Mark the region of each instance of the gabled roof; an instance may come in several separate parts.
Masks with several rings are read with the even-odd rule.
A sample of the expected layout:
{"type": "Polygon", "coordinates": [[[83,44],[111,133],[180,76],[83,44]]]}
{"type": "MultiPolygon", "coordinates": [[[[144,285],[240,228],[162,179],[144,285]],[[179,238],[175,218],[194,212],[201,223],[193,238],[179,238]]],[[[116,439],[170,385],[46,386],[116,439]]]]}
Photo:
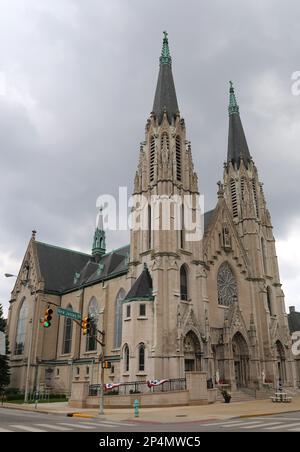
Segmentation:
{"type": "Polygon", "coordinates": [[[94,258],[91,255],[51,245],[36,241],[35,243],[38,261],[42,277],[45,283],[45,291],[61,293],[79,288],[79,287],[95,283],[104,279],[108,279],[120,273],[126,273],[128,266],[129,245],[102,256],[99,262],[95,262],[94,258]]]}
{"type": "Polygon", "coordinates": [[[124,301],[137,300],[153,300],[154,298],[152,292],[153,285],[152,284],[152,278],[146,265],[145,265],[143,270],[139,277],[137,278],[124,300],[124,301]]]}
{"type": "Polygon", "coordinates": [[[73,283],[75,273],[80,271],[89,262],[91,255],[59,247],[36,241],[35,244],[42,278],[44,279],[45,285],[45,290],[57,292],[61,292],[72,285],[73,283]]]}
{"type": "Polygon", "coordinates": [[[300,312],[292,311],[288,314],[288,323],[290,332],[292,333],[296,331],[300,331],[300,312]]]}
{"type": "Polygon", "coordinates": [[[156,90],[153,107],[153,111],[158,120],[158,123],[161,124],[163,117],[165,111],[167,114],[168,120],[170,124],[176,116],[179,111],[177,100],[176,92],[172,72],[172,68],[171,66],[172,62],[169,50],[167,34],[168,33],[164,32],[165,36],[164,35],[162,54],[160,58],[160,66],[159,73],[156,90]]]}

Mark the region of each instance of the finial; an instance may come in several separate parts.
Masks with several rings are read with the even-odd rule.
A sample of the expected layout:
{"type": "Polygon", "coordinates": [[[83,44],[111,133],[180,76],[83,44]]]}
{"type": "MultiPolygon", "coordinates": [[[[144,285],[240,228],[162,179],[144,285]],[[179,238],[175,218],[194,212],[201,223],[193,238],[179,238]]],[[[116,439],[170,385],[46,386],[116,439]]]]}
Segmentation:
{"type": "Polygon", "coordinates": [[[164,34],[162,51],[160,59],[160,64],[163,65],[171,65],[172,60],[170,54],[168,39],[168,34],[165,30],[163,33],[164,34]]]}
{"type": "Polygon", "coordinates": [[[220,182],[222,181],[218,181],[217,186],[218,184],[219,189],[218,187],[218,193],[217,191],[218,198],[223,198],[224,196],[224,188],[222,183],[220,182]]]}
{"type": "Polygon", "coordinates": [[[239,107],[237,103],[233,86],[233,82],[231,81],[229,81],[230,87],[229,94],[230,92],[229,103],[229,108],[228,106],[229,115],[235,114],[239,114],[239,107]]]}
{"type": "Polygon", "coordinates": [[[37,231],[35,230],[33,230],[32,233],[32,240],[35,240],[36,239],[36,235],[37,231]]]}
{"type": "Polygon", "coordinates": [[[148,263],[144,262],[144,271],[147,270],[148,270],[147,264],[148,263]]]}

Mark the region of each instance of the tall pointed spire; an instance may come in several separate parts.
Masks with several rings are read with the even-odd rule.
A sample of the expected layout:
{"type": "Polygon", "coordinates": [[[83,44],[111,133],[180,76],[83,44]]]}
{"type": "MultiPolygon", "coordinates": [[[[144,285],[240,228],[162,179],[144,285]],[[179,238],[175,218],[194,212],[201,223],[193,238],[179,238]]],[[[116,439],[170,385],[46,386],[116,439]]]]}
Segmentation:
{"type": "Polygon", "coordinates": [[[168,40],[168,36],[167,32],[164,32],[162,51],[160,59],[160,67],[157,85],[153,107],[153,111],[156,116],[160,125],[163,119],[164,111],[166,113],[170,124],[176,116],[179,111],[178,106],[176,92],[173,78],[171,64],[172,66],[172,59],[170,55],[169,45],[168,40]]]}
{"type": "Polygon", "coordinates": [[[103,225],[103,223],[102,206],[99,211],[98,217],[97,220],[97,226],[94,235],[92,251],[92,254],[96,261],[99,261],[100,259],[106,252],[105,233],[103,225]]]}
{"type": "Polygon", "coordinates": [[[229,118],[229,126],[228,145],[228,149],[227,162],[229,163],[236,164],[239,168],[240,164],[242,158],[246,167],[247,167],[251,160],[251,158],[247,143],[239,113],[239,106],[238,106],[232,82],[230,80],[229,108],[228,106],[229,118]]]}

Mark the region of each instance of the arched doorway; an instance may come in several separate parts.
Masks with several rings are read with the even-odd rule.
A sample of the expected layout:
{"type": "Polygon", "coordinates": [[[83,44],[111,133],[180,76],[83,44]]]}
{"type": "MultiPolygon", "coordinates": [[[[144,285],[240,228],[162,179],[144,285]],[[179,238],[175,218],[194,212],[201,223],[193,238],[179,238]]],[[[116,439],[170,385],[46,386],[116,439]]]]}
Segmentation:
{"type": "Polygon", "coordinates": [[[247,387],[249,382],[249,352],[247,344],[244,338],[241,333],[237,332],[234,336],[232,340],[232,345],[234,365],[235,376],[235,380],[237,388],[247,387]]]}
{"type": "Polygon", "coordinates": [[[190,371],[201,371],[201,348],[199,340],[195,333],[193,331],[189,331],[186,335],[184,339],[184,356],[185,368],[185,372],[190,371]]]}
{"type": "Polygon", "coordinates": [[[285,357],[285,353],[284,348],[281,342],[278,340],[276,343],[276,353],[277,367],[277,371],[278,379],[282,380],[281,381],[281,383],[284,383],[286,379],[286,374],[285,357]]]}

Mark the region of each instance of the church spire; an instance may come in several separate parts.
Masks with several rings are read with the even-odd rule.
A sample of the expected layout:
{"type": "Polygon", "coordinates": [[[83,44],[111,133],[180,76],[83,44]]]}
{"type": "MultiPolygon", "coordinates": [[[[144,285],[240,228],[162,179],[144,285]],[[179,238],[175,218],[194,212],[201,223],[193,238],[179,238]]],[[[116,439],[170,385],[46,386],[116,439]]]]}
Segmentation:
{"type": "Polygon", "coordinates": [[[172,66],[172,59],[170,55],[168,36],[167,32],[164,32],[163,44],[162,51],[160,59],[160,66],[158,79],[155,96],[153,107],[153,112],[157,118],[160,125],[162,121],[164,113],[166,113],[170,124],[179,111],[178,106],[176,92],[173,78],[171,64],[172,66]]]}
{"type": "Polygon", "coordinates": [[[97,261],[101,260],[100,259],[106,252],[105,233],[103,225],[103,221],[102,208],[101,206],[98,217],[97,226],[94,235],[92,251],[92,255],[95,259],[97,261]]]}
{"type": "Polygon", "coordinates": [[[229,115],[229,128],[228,145],[228,149],[227,162],[229,163],[236,164],[238,168],[242,159],[247,168],[251,160],[251,158],[247,143],[239,113],[239,106],[238,106],[232,82],[230,80],[230,86],[229,105],[228,109],[229,115]]]}

